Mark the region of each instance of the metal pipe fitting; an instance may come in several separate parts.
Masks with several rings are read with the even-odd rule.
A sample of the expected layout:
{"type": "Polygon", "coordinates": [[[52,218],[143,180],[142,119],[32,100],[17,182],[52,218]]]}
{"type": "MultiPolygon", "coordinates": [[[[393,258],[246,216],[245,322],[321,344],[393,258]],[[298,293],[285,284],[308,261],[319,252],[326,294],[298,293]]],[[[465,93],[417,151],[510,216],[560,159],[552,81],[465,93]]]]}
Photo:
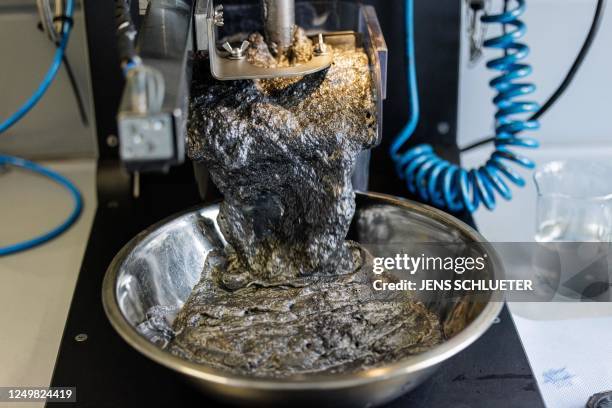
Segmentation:
{"type": "Polygon", "coordinates": [[[278,53],[292,46],[295,27],[295,0],[261,0],[263,13],[263,18],[265,29],[266,40],[273,50],[278,53]]]}

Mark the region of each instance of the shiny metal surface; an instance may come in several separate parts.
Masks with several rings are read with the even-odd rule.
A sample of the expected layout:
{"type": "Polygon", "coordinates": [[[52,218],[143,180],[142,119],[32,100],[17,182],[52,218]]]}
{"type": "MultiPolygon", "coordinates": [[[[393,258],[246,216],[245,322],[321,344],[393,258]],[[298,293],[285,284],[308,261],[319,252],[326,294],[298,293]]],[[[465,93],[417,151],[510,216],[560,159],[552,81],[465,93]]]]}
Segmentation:
{"type": "MultiPolygon", "coordinates": [[[[197,51],[209,51],[208,26],[207,20],[211,9],[213,10],[213,20],[214,18],[214,10],[212,6],[212,0],[196,0],[194,12],[194,46],[197,51]]],[[[220,10],[221,14],[224,10],[220,10]]]]}
{"type": "Polygon", "coordinates": [[[388,50],[387,45],[374,7],[363,5],[359,7],[359,16],[358,31],[362,36],[365,50],[368,55],[372,69],[373,78],[376,85],[375,89],[377,98],[378,125],[378,143],[382,141],[383,103],[387,95],[387,82],[388,50]]]}
{"type": "MultiPolygon", "coordinates": [[[[159,223],[142,232],[123,248],[109,267],[103,286],[103,302],[106,313],[113,326],[128,344],[149,358],[181,375],[204,392],[224,401],[252,406],[287,405],[308,405],[360,407],[371,407],[385,403],[414,388],[430,376],[439,364],[464,349],[486,331],[501,309],[503,303],[491,300],[486,303],[476,303],[464,298],[461,303],[451,303],[442,299],[428,305],[443,319],[454,316],[457,329],[444,343],[424,353],[406,358],[393,364],[352,374],[304,376],[280,381],[236,376],[183,360],[165,351],[137,330],[137,326],[145,320],[147,310],[154,306],[164,306],[179,310],[199,278],[208,253],[214,246],[225,245],[216,221],[219,206],[213,205],[189,211],[159,223]]],[[[445,213],[423,205],[383,195],[369,193],[357,195],[357,210],[350,238],[363,242],[377,256],[385,256],[385,248],[400,244],[406,249],[423,242],[484,242],[483,238],[469,227],[445,213]]],[[[490,268],[484,271],[489,278],[500,278],[504,274],[500,269],[490,268]]]]}
{"type": "Polygon", "coordinates": [[[294,77],[308,75],[320,71],[329,67],[332,62],[332,57],[330,54],[326,55],[315,55],[310,61],[297,65],[286,67],[275,67],[267,68],[256,66],[250,63],[245,59],[231,59],[220,53],[217,47],[217,38],[215,19],[215,12],[212,0],[198,0],[202,4],[198,4],[196,8],[196,38],[200,44],[205,37],[208,41],[207,49],[209,54],[211,74],[217,79],[222,80],[259,79],[282,77],[294,77]],[[207,7],[205,14],[206,18],[202,18],[203,4],[207,7]],[[206,26],[202,28],[201,23],[206,20],[206,26]],[[206,30],[206,35],[199,33],[203,30],[206,30]]]}
{"type": "Polygon", "coordinates": [[[262,5],[262,15],[264,23],[267,43],[276,45],[278,52],[284,50],[292,45],[295,26],[295,0],[260,0],[262,5]]]}

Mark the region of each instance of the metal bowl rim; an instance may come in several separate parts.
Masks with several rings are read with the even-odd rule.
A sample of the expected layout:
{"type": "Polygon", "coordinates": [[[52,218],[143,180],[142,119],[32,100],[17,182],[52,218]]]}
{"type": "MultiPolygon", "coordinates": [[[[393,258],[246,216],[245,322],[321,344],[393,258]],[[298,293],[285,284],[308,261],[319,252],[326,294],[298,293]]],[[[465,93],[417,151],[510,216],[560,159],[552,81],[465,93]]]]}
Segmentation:
{"type": "MultiPolygon", "coordinates": [[[[127,343],[139,352],[154,361],[181,374],[200,380],[225,386],[265,390],[317,390],[349,388],[426,370],[446,360],[466,348],[481,336],[491,325],[503,307],[503,300],[488,302],[478,317],[455,336],[425,352],[407,357],[387,365],[353,373],[334,375],[314,375],[296,379],[277,379],[242,376],[211,368],[185,360],[159,348],[139,334],[125,318],[119,308],[115,290],[117,276],[121,266],[128,256],[151,232],[156,231],[165,225],[186,215],[210,205],[193,208],[171,216],[145,229],[126,244],[115,257],[107,270],[102,287],[102,301],[104,310],[112,326],[127,343]]],[[[384,194],[367,192],[356,194],[413,210],[421,214],[426,214],[439,221],[453,225],[476,242],[487,242],[480,234],[468,225],[441,210],[405,199],[384,194]]],[[[501,267],[493,272],[494,278],[503,278],[501,267]]],[[[498,258],[493,251],[492,256],[498,258]]]]}

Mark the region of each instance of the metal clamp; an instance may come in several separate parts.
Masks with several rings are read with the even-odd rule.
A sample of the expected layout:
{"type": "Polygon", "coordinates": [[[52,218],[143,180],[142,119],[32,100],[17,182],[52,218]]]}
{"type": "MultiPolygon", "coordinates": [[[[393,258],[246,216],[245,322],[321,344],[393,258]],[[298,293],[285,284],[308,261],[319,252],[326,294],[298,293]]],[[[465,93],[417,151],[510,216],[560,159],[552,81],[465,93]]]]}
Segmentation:
{"type": "Polygon", "coordinates": [[[484,38],[486,35],[486,25],[481,22],[481,16],[487,14],[490,7],[490,0],[466,0],[467,8],[467,22],[466,20],[467,33],[469,37],[469,61],[472,66],[479,61],[483,54],[483,48],[484,38]]]}
{"type": "Polygon", "coordinates": [[[319,53],[315,52],[312,59],[305,63],[288,67],[272,67],[268,68],[256,66],[248,62],[244,55],[248,47],[244,48],[245,42],[237,49],[228,44],[223,46],[228,53],[224,55],[217,49],[216,28],[223,19],[223,10],[221,6],[214,7],[212,0],[198,0],[195,13],[196,48],[200,51],[208,51],[209,56],[211,73],[216,79],[225,80],[258,79],[303,76],[321,71],[329,67],[332,62],[332,56],[330,52],[319,53]]]}

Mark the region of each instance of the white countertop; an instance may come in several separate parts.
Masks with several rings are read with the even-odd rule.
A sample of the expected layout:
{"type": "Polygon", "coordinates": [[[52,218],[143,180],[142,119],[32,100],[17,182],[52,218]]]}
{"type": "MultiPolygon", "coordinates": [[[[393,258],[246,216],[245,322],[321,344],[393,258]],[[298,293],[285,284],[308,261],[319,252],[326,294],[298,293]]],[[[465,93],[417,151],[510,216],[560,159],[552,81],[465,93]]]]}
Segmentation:
{"type": "MultiPolygon", "coordinates": [[[[69,161],[43,163],[66,176],[77,185],[83,195],[84,207],[81,217],[71,229],[50,243],[20,254],[0,258],[0,386],[48,386],[51,379],[74,288],[86,246],[96,207],[95,174],[95,160],[76,160],[69,161]]],[[[69,213],[72,203],[69,195],[58,186],[46,179],[20,170],[11,169],[9,173],[0,174],[0,190],[3,196],[0,205],[0,245],[5,245],[44,232],[58,223],[69,213]]],[[[32,404],[16,403],[15,407],[40,406],[44,404],[32,404]]],[[[0,403],[2,407],[10,405],[0,403]]]]}

